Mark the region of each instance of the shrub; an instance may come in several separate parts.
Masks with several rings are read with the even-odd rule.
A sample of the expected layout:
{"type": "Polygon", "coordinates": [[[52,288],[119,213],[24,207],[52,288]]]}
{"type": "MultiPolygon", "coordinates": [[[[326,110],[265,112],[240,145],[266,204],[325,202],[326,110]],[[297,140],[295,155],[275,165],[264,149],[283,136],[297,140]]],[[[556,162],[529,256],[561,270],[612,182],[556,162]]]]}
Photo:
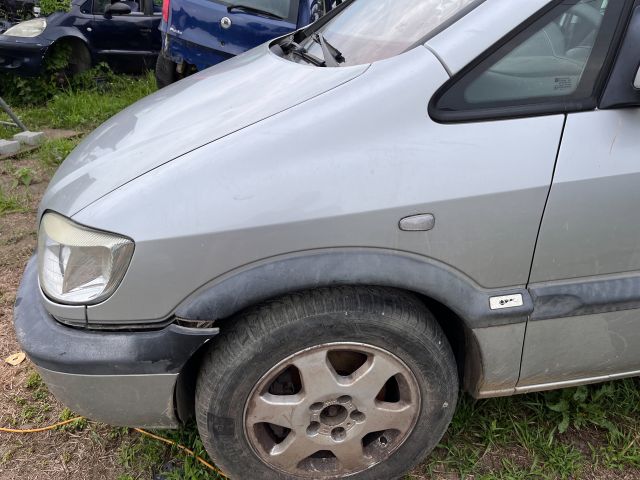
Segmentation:
{"type": "Polygon", "coordinates": [[[71,7],[71,2],[68,0],[39,0],[38,4],[41,10],[40,14],[43,16],[47,16],[56,12],[66,12],[70,11],[71,7]]]}

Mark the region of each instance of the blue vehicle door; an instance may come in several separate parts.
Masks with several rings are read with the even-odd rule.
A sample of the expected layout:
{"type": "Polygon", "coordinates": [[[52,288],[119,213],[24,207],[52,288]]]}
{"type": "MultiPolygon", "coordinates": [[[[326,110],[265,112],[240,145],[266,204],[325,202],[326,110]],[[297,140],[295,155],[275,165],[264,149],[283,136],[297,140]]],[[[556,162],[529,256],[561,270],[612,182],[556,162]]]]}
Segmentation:
{"type": "Polygon", "coordinates": [[[105,15],[105,9],[116,0],[93,0],[93,19],[91,31],[86,33],[99,61],[104,61],[121,71],[135,72],[145,68],[153,68],[155,59],[159,51],[158,42],[159,33],[157,30],[160,19],[159,15],[153,15],[153,9],[146,6],[146,0],[127,0],[123,2],[131,8],[131,13],[122,15],[105,15]]]}
{"type": "Polygon", "coordinates": [[[170,34],[199,47],[200,58],[194,58],[197,68],[201,69],[240,54],[271,39],[290,33],[297,28],[300,4],[305,4],[306,0],[219,0],[185,0],[178,2],[172,2],[169,30],[170,34]]]}

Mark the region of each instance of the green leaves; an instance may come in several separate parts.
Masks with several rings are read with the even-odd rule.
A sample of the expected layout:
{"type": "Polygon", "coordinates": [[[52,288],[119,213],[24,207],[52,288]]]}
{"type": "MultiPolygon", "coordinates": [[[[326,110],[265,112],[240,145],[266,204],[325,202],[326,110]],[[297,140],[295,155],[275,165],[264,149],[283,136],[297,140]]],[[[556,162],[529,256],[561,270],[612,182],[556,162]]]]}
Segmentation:
{"type": "Polygon", "coordinates": [[[545,394],[545,406],[551,411],[556,413],[557,428],[559,433],[565,433],[571,425],[578,430],[591,425],[605,429],[614,434],[618,427],[608,418],[609,410],[608,400],[614,393],[610,384],[594,387],[582,386],[573,389],[567,389],[545,394]]]}
{"type": "Polygon", "coordinates": [[[23,167],[16,170],[13,175],[14,177],[14,187],[21,185],[26,186],[24,187],[29,187],[33,180],[34,176],[34,172],[31,168],[23,167]]]}
{"type": "Polygon", "coordinates": [[[21,77],[11,73],[5,73],[0,75],[0,90],[7,101],[13,105],[31,105],[45,102],[55,94],[59,89],[61,72],[63,72],[69,64],[72,50],[70,44],[66,43],[56,43],[50,48],[45,57],[43,71],[41,75],[34,77],[21,77]]]}
{"type": "Polygon", "coordinates": [[[71,8],[71,4],[70,0],[39,0],[38,4],[40,7],[42,16],[47,16],[56,12],[68,12],[71,8]]]}

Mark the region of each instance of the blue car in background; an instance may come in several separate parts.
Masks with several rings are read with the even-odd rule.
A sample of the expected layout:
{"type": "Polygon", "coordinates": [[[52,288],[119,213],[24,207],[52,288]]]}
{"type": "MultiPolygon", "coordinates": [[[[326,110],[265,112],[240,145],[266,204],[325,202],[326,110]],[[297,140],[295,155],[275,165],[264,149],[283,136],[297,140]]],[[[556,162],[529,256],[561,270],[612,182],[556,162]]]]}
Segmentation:
{"type": "Polygon", "coordinates": [[[164,0],[162,11],[162,20],[160,28],[162,35],[162,49],[156,64],[156,78],[159,89],[190,74],[221,62],[248,50],[274,38],[288,34],[313,22],[342,1],[330,0],[164,0]]]}

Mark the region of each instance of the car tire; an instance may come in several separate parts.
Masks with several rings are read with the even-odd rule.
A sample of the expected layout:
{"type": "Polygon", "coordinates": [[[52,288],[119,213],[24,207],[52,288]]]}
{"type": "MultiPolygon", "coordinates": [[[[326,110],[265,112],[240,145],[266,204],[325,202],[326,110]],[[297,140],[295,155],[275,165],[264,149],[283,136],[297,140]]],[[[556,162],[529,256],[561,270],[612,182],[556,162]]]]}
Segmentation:
{"type": "Polygon", "coordinates": [[[449,424],[457,403],[458,383],[456,361],[446,337],[433,316],[418,298],[402,291],[376,287],[336,287],[291,294],[248,310],[222,325],[220,335],[204,355],[196,385],[196,419],[203,443],[214,462],[232,479],[348,478],[359,480],[399,478],[423,459],[438,444],[449,424]]]}
{"type": "Polygon", "coordinates": [[[51,71],[59,86],[65,86],[71,78],[84,72],[90,69],[92,65],[92,59],[91,54],[86,44],[79,40],[62,39],[52,45],[47,52],[45,59],[45,65],[58,55],[62,54],[67,56],[66,60],[64,65],[60,65],[56,69],[51,71]]]}
{"type": "Polygon", "coordinates": [[[155,69],[155,76],[158,89],[161,89],[179,80],[176,68],[176,63],[160,53],[157,58],[155,69]]]}
{"type": "Polygon", "coordinates": [[[74,42],[72,45],[72,54],[69,63],[68,68],[70,76],[78,75],[90,69],[92,65],[92,61],[91,54],[88,48],[84,43],[74,42]]]}

